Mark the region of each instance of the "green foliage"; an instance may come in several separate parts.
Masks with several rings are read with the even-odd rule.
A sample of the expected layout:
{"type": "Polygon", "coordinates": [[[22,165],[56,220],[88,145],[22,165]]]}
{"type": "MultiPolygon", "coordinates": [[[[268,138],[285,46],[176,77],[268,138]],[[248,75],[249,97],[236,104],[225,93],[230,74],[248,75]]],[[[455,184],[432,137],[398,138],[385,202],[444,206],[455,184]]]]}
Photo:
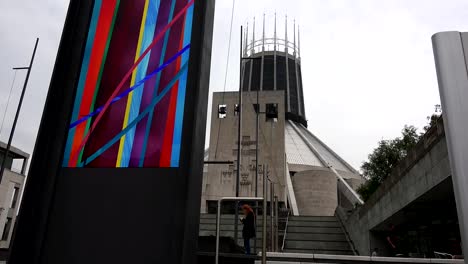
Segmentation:
{"type": "Polygon", "coordinates": [[[357,191],[365,201],[373,194],[380,185],[391,173],[394,168],[407,154],[417,143],[420,137],[417,132],[417,129],[413,126],[405,126],[402,131],[402,135],[392,140],[381,140],[378,146],[368,157],[368,161],[364,162],[361,168],[364,176],[367,180],[367,182],[360,186],[357,191]]]}
{"type": "Polygon", "coordinates": [[[433,115],[427,117],[428,121],[428,123],[425,127],[424,125],[423,131],[424,130],[423,134],[427,132],[432,126],[436,124],[438,119],[440,118],[441,114],[433,113],[435,114],[431,114],[433,115]]]}
{"type": "Polygon", "coordinates": [[[368,156],[368,161],[364,162],[361,167],[363,174],[367,181],[359,187],[357,191],[361,196],[364,201],[367,201],[380,185],[391,173],[401,160],[406,157],[408,152],[416,145],[419,140],[430,128],[436,124],[441,115],[442,111],[440,105],[435,105],[435,113],[427,117],[428,123],[423,129],[423,133],[418,136],[417,129],[413,126],[405,126],[402,131],[402,135],[392,140],[382,140],[378,143],[378,147],[368,156]]]}

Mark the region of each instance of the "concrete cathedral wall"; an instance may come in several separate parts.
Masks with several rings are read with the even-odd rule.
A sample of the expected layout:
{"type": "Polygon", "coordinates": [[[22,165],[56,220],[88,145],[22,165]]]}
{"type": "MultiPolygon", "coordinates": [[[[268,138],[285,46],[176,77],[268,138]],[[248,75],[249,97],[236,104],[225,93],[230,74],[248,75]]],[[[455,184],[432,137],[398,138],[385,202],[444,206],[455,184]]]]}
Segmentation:
{"type": "Polygon", "coordinates": [[[327,168],[314,168],[316,169],[303,171],[295,173],[292,179],[293,184],[300,215],[313,216],[333,216],[337,206],[337,183],[335,175],[327,168]]]}
{"type": "MultiPolygon", "coordinates": [[[[234,112],[234,108],[238,101],[238,92],[217,92],[213,94],[211,118],[210,139],[208,161],[235,161],[234,165],[216,164],[205,165],[201,206],[201,213],[206,212],[206,202],[217,200],[224,196],[234,196],[235,192],[237,149],[237,137],[238,117],[234,112]],[[227,113],[225,118],[218,118],[218,105],[226,105],[227,113]]],[[[286,199],[285,169],[285,119],[284,91],[259,91],[260,112],[259,119],[259,156],[258,161],[259,167],[258,186],[258,195],[262,196],[263,184],[263,164],[268,165],[269,177],[275,184],[275,193],[283,203],[286,199]],[[266,121],[265,113],[265,104],[277,103],[279,115],[276,122],[266,121]]],[[[243,92],[242,153],[240,187],[240,196],[255,196],[255,188],[256,116],[253,104],[257,103],[256,92],[243,92]]]]}

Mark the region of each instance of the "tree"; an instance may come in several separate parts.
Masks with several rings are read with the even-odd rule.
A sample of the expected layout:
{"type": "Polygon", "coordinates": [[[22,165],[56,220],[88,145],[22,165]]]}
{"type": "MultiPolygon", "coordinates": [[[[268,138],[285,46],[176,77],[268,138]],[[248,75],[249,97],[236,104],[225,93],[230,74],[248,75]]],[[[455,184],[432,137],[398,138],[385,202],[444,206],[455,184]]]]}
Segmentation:
{"type": "Polygon", "coordinates": [[[408,152],[416,145],[420,137],[417,132],[417,129],[413,126],[405,126],[402,131],[402,135],[392,140],[381,140],[378,146],[368,157],[368,161],[364,162],[361,168],[363,175],[367,180],[366,182],[359,187],[357,191],[365,201],[373,194],[380,185],[391,173],[394,168],[402,159],[406,157],[408,152]]]}
{"type": "Polygon", "coordinates": [[[378,146],[368,157],[368,161],[364,162],[361,167],[364,177],[367,181],[358,188],[357,192],[360,194],[364,201],[367,201],[380,185],[391,173],[401,160],[406,157],[408,152],[416,145],[419,140],[432,126],[436,124],[441,115],[442,110],[440,105],[435,105],[435,111],[432,115],[427,117],[428,123],[423,129],[423,134],[418,135],[416,127],[407,125],[403,128],[401,137],[398,137],[392,140],[383,140],[379,141],[378,146]]]}

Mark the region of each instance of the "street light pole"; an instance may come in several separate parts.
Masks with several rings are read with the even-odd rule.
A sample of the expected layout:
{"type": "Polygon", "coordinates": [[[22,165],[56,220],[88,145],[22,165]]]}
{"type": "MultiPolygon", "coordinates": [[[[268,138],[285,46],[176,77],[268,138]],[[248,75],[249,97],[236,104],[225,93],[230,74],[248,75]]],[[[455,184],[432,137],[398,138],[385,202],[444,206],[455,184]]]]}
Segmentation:
{"type": "MultiPolygon", "coordinates": [[[[242,64],[244,60],[251,60],[260,59],[262,58],[257,58],[243,57],[243,47],[242,43],[243,35],[243,28],[241,25],[240,44],[240,62],[239,87],[238,110],[238,131],[237,154],[237,162],[236,185],[235,187],[236,197],[239,197],[239,193],[241,170],[241,161],[242,157],[241,156],[242,120],[242,92],[243,94],[242,87],[242,64]]],[[[234,239],[237,244],[238,232],[238,200],[235,204],[235,209],[234,232],[234,239]]],[[[256,169],[256,181],[258,176],[258,158],[257,156],[256,169]]],[[[257,198],[258,193],[256,186],[255,195],[257,198]]],[[[257,115],[257,128],[258,126],[258,113],[257,115]]],[[[257,152],[258,150],[258,142],[257,144],[257,152]]],[[[257,102],[258,100],[258,94],[257,96],[257,102]]],[[[254,243],[256,244],[256,240],[254,243]]]]}
{"type": "Polygon", "coordinates": [[[10,134],[6,149],[3,157],[2,160],[0,171],[0,183],[1,183],[3,176],[5,168],[6,159],[9,153],[16,126],[22,105],[30,74],[34,60],[39,40],[37,37],[36,41],[31,59],[29,66],[30,67],[21,67],[13,68],[13,70],[20,70],[27,69],[27,72],[25,80],[20,98],[13,124],[10,134]]]}
{"type": "MultiPolygon", "coordinates": [[[[241,25],[240,34],[240,64],[239,68],[240,72],[239,79],[239,88],[238,111],[238,129],[237,164],[236,182],[235,191],[235,197],[239,197],[240,172],[241,166],[241,142],[242,120],[242,44],[243,32],[243,28],[241,25]]],[[[239,202],[235,200],[234,204],[235,208],[234,231],[234,240],[237,245],[238,231],[238,206],[239,202]]]]}

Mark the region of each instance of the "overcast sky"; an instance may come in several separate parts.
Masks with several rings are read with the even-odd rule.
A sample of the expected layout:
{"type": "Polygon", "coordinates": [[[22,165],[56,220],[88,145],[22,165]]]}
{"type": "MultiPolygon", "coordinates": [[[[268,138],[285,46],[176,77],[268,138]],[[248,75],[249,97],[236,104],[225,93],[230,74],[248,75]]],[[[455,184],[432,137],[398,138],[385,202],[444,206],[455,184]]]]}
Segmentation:
{"type": "MultiPolygon", "coordinates": [[[[309,129],[357,169],[380,140],[398,136],[404,124],[411,124],[420,128],[425,125],[427,116],[434,112],[434,105],[440,103],[430,37],[434,32],[454,30],[468,31],[468,0],[287,0],[236,0],[231,53],[226,90],[237,90],[238,84],[239,28],[257,16],[257,29],[260,28],[259,20],[265,12],[268,22],[267,28],[271,29],[273,14],[277,11],[280,33],[284,30],[284,14],[300,25],[302,67],[306,114],[309,124],[309,129]]],[[[41,39],[13,144],[30,153],[33,149],[65,17],[68,1],[58,0],[2,0],[0,6],[0,121],[4,114],[13,74],[11,67],[28,66],[36,35],[41,39]]],[[[223,91],[232,0],[218,0],[216,6],[210,87],[211,91],[223,91]]],[[[4,127],[0,135],[1,141],[7,141],[25,73],[18,72],[4,127]]]]}

